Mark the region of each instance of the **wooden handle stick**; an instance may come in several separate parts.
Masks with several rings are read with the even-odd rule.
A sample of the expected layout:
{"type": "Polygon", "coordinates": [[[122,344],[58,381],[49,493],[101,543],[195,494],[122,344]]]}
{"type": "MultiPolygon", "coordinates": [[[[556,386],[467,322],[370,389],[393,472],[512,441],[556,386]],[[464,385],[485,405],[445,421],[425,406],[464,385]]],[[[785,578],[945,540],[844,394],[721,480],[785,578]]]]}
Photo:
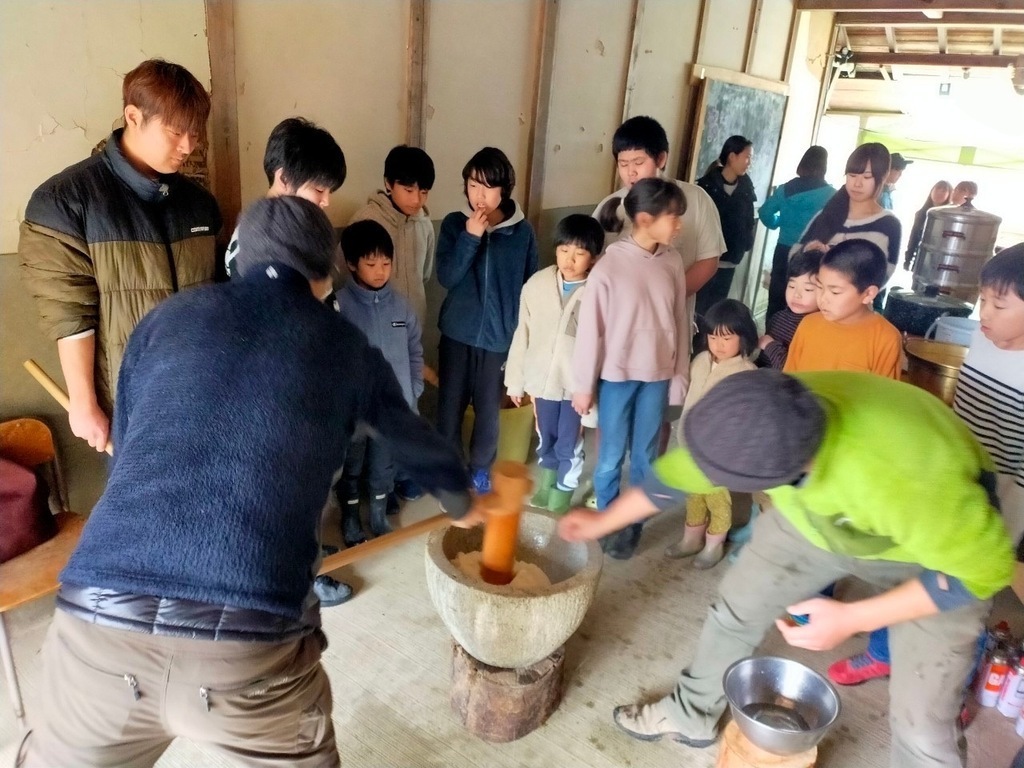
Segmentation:
{"type": "Polygon", "coordinates": [[[353,547],[347,548],[324,558],[321,563],[319,574],[326,574],[414,538],[445,525],[451,521],[450,517],[444,514],[438,515],[416,522],[385,535],[374,538],[353,547]]]}
{"type": "MultiPolygon", "coordinates": [[[[54,380],[33,360],[30,359],[23,362],[23,366],[29,373],[66,411],[70,411],[70,401],[68,396],[54,380]]],[[[104,449],[107,454],[112,456],[113,452],[112,443],[108,441],[104,449]]]]}
{"type": "Polygon", "coordinates": [[[498,585],[508,584],[514,576],[515,553],[518,534],[519,519],[522,511],[523,499],[531,490],[532,485],[526,465],[518,462],[502,461],[494,465],[491,472],[493,490],[484,500],[486,518],[481,560],[481,576],[485,582],[498,585]]]}

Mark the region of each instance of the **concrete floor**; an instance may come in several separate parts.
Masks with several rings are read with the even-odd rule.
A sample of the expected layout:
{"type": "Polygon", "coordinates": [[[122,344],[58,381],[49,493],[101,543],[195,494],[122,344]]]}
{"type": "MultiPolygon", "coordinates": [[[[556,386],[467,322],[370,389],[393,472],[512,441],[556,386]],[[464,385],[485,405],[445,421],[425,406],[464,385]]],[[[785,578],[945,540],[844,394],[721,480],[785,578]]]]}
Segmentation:
{"type": "MultiPolygon", "coordinates": [[[[618,732],[610,717],[612,706],[658,695],[670,689],[679,670],[693,650],[704,615],[727,563],[709,572],[694,571],[688,563],[664,558],[661,551],[681,532],[682,514],[664,515],[648,524],[638,555],[628,563],[607,559],[596,599],[578,633],[568,642],[566,692],[562,705],[545,726],[517,742],[500,746],[481,742],[460,727],[448,709],[450,639],[431,605],[424,580],[422,540],[411,541],[337,574],[357,587],[358,595],[347,605],[323,611],[324,627],[331,643],[322,661],[331,679],[335,701],[334,718],[340,752],[346,766],[475,766],[502,767],[563,766],[671,768],[713,768],[718,749],[692,750],[668,743],[648,744],[635,741],[618,732]]],[[[844,710],[838,726],[822,744],[818,768],[865,768],[888,765],[887,683],[879,681],[842,691],[844,710]]],[[[44,600],[11,613],[9,623],[28,715],[38,712],[39,650],[53,610],[53,600],[44,600]]],[[[969,730],[970,768],[1005,768],[1022,744],[1009,720],[985,709],[969,730]]],[[[816,654],[787,647],[773,629],[762,650],[796,658],[823,672],[832,661],[864,646],[857,638],[832,652],[816,654]]],[[[157,765],[164,767],[228,765],[196,744],[176,741],[157,765]]],[[[5,693],[0,710],[0,766],[11,766],[17,743],[16,727],[5,693]]],[[[407,521],[435,513],[436,506],[427,498],[402,511],[407,521]]]]}

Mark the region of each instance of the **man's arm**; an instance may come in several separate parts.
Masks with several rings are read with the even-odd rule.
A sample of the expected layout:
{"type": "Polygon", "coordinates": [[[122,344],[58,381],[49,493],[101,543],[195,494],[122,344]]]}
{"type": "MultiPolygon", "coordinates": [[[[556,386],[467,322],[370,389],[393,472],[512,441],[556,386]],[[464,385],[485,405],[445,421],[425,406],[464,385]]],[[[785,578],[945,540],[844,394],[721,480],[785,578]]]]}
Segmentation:
{"type": "Polygon", "coordinates": [[[687,296],[693,295],[709,281],[715,274],[717,270],[719,258],[710,258],[697,261],[685,272],[686,288],[686,292],[687,296]]]}
{"type": "Polygon", "coordinates": [[[108,417],[99,406],[96,394],[94,369],[95,355],[95,332],[84,335],[61,339],[57,343],[58,353],[70,400],[69,422],[74,435],[87,441],[91,447],[100,452],[104,451],[108,440],[110,425],[108,417]]]}

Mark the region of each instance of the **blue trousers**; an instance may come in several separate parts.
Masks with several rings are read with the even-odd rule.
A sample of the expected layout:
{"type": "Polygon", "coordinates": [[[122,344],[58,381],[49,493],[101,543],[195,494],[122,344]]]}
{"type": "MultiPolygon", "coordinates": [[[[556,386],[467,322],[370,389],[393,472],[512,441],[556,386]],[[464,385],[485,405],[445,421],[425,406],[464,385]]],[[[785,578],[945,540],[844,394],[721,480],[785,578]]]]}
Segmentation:
{"type": "Polygon", "coordinates": [[[870,633],[867,650],[868,654],[877,661],[885,663],[890,663],[890,658],[888,640],[888,628],[884,627],[870,633]]]}
{"type": "Polygon", "coordinates": [[[539,437],[538,456],[539,463],[542,467],[556,472],[558,487],[563,490],[575,490],[578,486],[584,459],[581,422],[581,417],[573,408],[570,400],[555,400],[535,399],[537,433],[539,437]]]}
{"type": "Polygon", "coordinates": [[[600,437],[598,456],[594,474],[594,485],[598,510],[604,510],[620,494],[621,472],[628,448],[630,460],[630,485],[638,485],[648,476],[652,462],[656,457],[658,437],[668,397],[669,381],[646,382],[636,381],[614,382],[600,380],[598,386],[598,422],[600,437]]]}

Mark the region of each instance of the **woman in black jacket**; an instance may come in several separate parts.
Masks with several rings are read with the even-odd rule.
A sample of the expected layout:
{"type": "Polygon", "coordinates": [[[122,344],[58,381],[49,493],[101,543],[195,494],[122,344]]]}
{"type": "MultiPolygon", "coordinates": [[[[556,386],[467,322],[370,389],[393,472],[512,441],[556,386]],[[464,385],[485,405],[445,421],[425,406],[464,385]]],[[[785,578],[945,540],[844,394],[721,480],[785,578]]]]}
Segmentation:
{"type": "Polygon", "coordinates": [[[913,270],[914,265],[923,234],[928,212],[931,208],[950,204],[953,188],[949,181],[939,180],[932,188],[922,207],[916,213],[906,249],[903,268],[907,270],[913,270]]]}
{"type": "Polygon", "coordinates": [[[697,182],[711,197],[718,210],[727,249],[720,259],[717,272],[696,294],[696,313],[702,316],[715,302],[728,297],[736,267],[753,245],[755,229],[754,204],[756,197],[753,185],[747,174],[753,155],[753,146],[751,141],[741,135],[733,135],[725,141],[718,159],[697,182]]]}

